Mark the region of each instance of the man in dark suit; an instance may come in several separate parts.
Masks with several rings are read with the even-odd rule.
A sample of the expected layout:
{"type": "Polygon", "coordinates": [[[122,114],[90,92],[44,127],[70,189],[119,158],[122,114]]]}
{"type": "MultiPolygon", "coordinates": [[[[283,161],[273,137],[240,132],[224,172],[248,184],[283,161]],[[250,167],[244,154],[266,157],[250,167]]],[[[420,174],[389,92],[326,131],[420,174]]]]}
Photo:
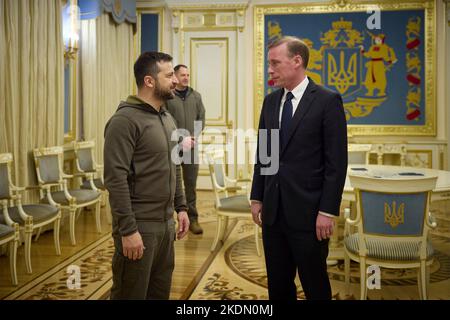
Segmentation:
{"type": "Polygon", "coordinates": [[[292,300],[297,298],[295,280],[297,269],[306,299],[331,299],[331,289],[327,271],[328,242],[334,227],[334,218],[338,216],[347,167],[347,135],[346,122],[341,95],[316,84],[305,75],[310,51],[304,42],[294,37],[284,37],[269,45],[268,60],[268,71],[273,84],[281,89],[266,96],[262,108],[259,126],[257,160],[255,166],[251,196],[251,208],[253,220],[262,227],[263,240],[268,280],[269,299],[292,300]],[[269,154],[272,159],[279,152],[279,169],[271,173],[265,160],[260,155],[269,154]],[[266,130],[268,139],[264,141],[261,130],[266,130]],[[273,141],[279,141],[279,146],[274,147],[273,141]]]}

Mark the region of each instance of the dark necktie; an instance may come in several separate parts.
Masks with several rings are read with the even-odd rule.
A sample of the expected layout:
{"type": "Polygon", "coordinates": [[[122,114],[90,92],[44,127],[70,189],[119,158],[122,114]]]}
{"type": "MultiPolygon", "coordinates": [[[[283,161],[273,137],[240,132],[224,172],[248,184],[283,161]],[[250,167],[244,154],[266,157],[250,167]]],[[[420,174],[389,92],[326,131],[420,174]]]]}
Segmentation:
{"type": "Polygon", "coordinates": [[[291,93],[293,92],[288,92],[286,96],[286,99],[283,106],[283,110],[282,112],[280,134],[281,146],[284,147],[288,139],[289,124],[290,124],[292,117],[293,110],[292,101],[291,101],[294,97],[295,96],[291,93]]]}

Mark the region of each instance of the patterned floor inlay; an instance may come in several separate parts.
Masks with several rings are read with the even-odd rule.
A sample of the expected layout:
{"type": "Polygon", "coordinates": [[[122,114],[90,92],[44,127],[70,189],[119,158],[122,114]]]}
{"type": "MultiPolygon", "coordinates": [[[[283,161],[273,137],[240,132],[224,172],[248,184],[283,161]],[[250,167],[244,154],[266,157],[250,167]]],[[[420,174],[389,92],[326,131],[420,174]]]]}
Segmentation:
{"type": "MultiPolygon", "coordinates": [[[[251,222],[240,221],[231,233],[228,239],[190,297],[192,299],[267,299],[267,278],[265,269],[264,256],[258,257],[256,252],[251,222]]],[[[414,269],[389,269],[381,268],[381,290],[369,290],[368,299],[418,299],[417,274],[414,269]]],[[[430,269],[430,274],[429,299],[450,299],[450,241],[439,232],[438,235],[433,235],[432,240],[435,250],[435,260],[430,269]]],[[[359,264],[351,262],[351,279],[350,290],[346,294],[344,282],[344,266],[342,260],[337,265],[329,266],[328,270],[333,292],[333,299],[340,300],[359,299],[359,264]]],[[[297,278],[297,291],[299,299],[304,299],[303,291],[297,278]]]]}
{"type": "Polygon", "coordinates": [[[53,268],[11,294],[3,299],[8,300],[68,300],[75,299],[79,300],[90,299],[98,299],[102,297],[103,293],[110,288],[111,276],[111,261],[114,251],[114,245],[110,234],[108,234],[93,243],[65,261],[65,262],[53,268]],[[79,276],[77,280],[78,273],[72,271],[68,274],[68,270],[75,270],[79,268],[79,276]]]}

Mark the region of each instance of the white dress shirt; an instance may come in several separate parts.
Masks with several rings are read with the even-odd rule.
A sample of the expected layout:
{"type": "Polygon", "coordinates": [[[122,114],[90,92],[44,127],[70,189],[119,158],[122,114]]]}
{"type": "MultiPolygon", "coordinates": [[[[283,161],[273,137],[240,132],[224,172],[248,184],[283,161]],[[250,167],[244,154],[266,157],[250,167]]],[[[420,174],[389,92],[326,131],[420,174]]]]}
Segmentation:
{"type": "MultiPolygon", "coordinates": [[[[303,81],[302,81],[291,91],[294,97],[291,101],[292,103],[293,108],[293,112],[292,116],[294,115],[300,101],[307,87],[309,82],[308,77],[305,77],[303,81]]],[[[281,101],[279,117],[279,126],[281,129],[281,122],[283,107],[286,100],[286,96],[289,91],[285,87],[284,89],[284,93],[281,101]]]]}

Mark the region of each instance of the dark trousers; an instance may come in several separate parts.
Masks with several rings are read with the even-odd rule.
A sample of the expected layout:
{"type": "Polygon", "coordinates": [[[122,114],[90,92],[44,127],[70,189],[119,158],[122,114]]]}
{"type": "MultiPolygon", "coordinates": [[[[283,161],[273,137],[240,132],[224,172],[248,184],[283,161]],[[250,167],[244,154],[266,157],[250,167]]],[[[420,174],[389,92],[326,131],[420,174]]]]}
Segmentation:
{"type": "Polygon", "coordinates": [[[188,215],[191,222],[198,220],[198,212],[196,206],[196,186],[199,169],[199,164],[188,164],[182,163],[182,167],[183,179],[185,191],[186,200],[188,208],[188,215]]]}
{"type": "Polygon", "coordinates": [[[112,262],[113,282],[111,293],[111,300],[151,300],[155,299],[160,300],[169,300],[172,275],[174,267],[174,246],[175,232],[174,219],[165,222],[138,222],[138,228],[143,240],[145,248],[143,257],[139,260],[132,261],[123,255],[122,244],[121,237],[114,237],[115,247],[115,251],[112,262]]]}
{"type": "Polygon", "coordinates": [[[266,265],[268,281],[269,300],[297,300],[295,280],[297,270],[307,300],[331,300],[331,288],[327,272],[328,240],[319,241],[316,236],[315,232],[302,232],[292,229],[286,222],[283,212],[278,212],[276,222],[271,226],[263,225],[262,231],[266,265]]]}

